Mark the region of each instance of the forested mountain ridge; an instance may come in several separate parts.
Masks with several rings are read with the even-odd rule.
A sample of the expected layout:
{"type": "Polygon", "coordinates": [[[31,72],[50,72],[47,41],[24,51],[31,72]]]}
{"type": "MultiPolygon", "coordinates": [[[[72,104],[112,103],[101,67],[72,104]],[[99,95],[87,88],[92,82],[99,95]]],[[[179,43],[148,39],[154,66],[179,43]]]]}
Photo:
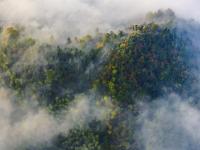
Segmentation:
{"type": "Polygon", "coordinates": [[[18,105],[22,105],[27,98],[35,94],[40,107],[45,107],[49,113],[56,117],[65,109],[70,105],[78,94],[88,94],[95,93],[97,98],[95,101],[96,105],[100,103],[112,103],[112,110],[106,123],[94,119],[87,125],[83,127],[77,126],[70,130],[68,135],[61,133],[52,140],[51,144],[41,143],[39,145],[26,145],[19,148],[26,150],[31,150],[35,149],[42,150],[124,150],[138,150],[143,149],[138,136],[135,132],[137,116],[139,112],[139,103],[145,101],[152,101],[169,93],[174,92],[183,95],[191,94],[192,86],[196,79],[192,72],[195,67],[193,62],[197,55],[191,55],[196,47],[193,47],[189,34],[187,30],[179,29],[176,17],[172,11],[168,10],[166,12],[160,11],[153,13],[147,14],[148,19],[147,23],[131,26],[127,29],[121,30],[117,32],[112,31],[107,33],[102,33],[98,30],[95,35],[87,35],[83,37],[67,38],[65,45],[56,45],[51,38],[48,42],[43,43],[24,34],[24,29],[18,26],[2,27],[0,35],[0,80],[1,86],[12,90],[15,95],[15,101],[18,105]]]}

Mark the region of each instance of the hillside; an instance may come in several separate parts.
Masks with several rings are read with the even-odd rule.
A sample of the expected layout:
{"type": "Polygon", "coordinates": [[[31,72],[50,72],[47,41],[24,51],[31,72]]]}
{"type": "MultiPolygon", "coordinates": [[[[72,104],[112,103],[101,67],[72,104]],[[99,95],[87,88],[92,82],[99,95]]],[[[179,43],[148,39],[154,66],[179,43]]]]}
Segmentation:
{"type": "MultiPolygon", "coordinates": [[[[0,83],[2,88],[7,89],[12,93],[11,101],[19,108],[25,108],[26,104],[37,103],[36,110],[42,108],[59,121],[63,119],[63,111],[68,110],[73,102],[77,102],[77,96],[84,95],[91,97],[92,105],[99,106],[105,106],[111,109],[108,113],[106,118],[102,119],[94,118],[87,118],[87,123],[83,123],[79,122],[66,132],[57,132],[51,141],[43,141],[34,143],[23,141],[21,145],[17,145],[14,149],[27,150],[126,150],[143,150],[144,146],[138,133],[138,117],[141,112],[141,103],[151,103],[171,93],[175,93],[182,96],[186,97],[195,91],[194,83],[198,81],[193,71],[198,67],[195,63],[198,57],[197,47],[193,44],[189,30],[193,23],[188,23],[188,28],[181,28],[179,24],[187,22],[177,18],[171,10],[148,13],[146,23],[133,25],[118,31],[112,31],[104,33],[97,30],[95,34],[91,35],[89,34],[82,37],[70,37],[65,40],[65,44],[56,44],[52,36],[48,41],[43,42],[26,34],[26,29],[19,26],[2,26],[0,32],[0,83]]],[[[18,115],[18,111],[11,112],[11,118],[18,115]]],[[[17,124],[19,121],[13,121],[10,126],[17,124]]],[[[199,32],[199,28],[195,29],[199,32]]]]}

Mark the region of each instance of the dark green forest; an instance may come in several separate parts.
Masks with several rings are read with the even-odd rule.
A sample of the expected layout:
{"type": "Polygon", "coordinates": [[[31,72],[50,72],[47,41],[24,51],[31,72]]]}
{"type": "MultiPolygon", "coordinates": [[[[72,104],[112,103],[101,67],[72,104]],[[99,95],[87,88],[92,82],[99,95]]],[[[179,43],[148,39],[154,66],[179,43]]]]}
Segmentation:
{"type": "Polygon", "coordinates": [[[12,90],[15,96],[13,100],[15,104],[20,106],[27,102],[32,95],[36,95],[39,107],[45,108],[54,118],[59,118],[60,114],[73,102],[77,95],[81,94],[90,95],[95,94],[94,102],[96,105],[103,103],[112,103],[112,109],[107,120],[103,122],[97,119],[94,119],[84,126],[78,125],[71,129],[68,134],[60,133],[52,139],[51,144],[43,143],[36,145],[30,144],[18,149],[31,150],[142,150],[144,149],[137,131],[138,126],[137,121],[137,117],[140,113],[140,103],[150,103],[172,92],[185,96],[189,95],[194,91],[193,84],[197,80],[193,72],[195,69],[195,62],[198,54],[197,49],[192,43],[188,30],[192,23],[177,18],[171,10],[167,10],[147,14],[145,23],[141,24],[129,25],[125,28],[117,31],[111,31],[106,33],[96,30],[95,34],[90,34],[79,37],[67,37],[65,44],[55,44],[54,39],[50,38],[49,42],[42,42],[37,39],[25,34],[26,29],[20,26],[2,26],[0,29],[0,83],[2,87],[12,90]],[[188,23],[188,29],[178,26],[182,23],[188,23]]]}

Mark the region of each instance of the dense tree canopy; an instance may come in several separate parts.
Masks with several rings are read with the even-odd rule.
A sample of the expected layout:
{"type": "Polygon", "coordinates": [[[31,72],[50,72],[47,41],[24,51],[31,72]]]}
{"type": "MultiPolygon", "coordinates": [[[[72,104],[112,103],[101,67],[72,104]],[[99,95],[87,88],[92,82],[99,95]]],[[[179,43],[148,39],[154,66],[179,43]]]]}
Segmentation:
{"type": "Polygon", "coordinates": [[[144,97],[148,97],[148,100],[152,100],[172,91],[180,93],[187,91],[190,87],[190,83],[194,82],[194,78],[191,73],[192,64],[188,63],[190,59],[196,59],[190,55],[192,47],[189,47],[190,41],[185,31],[183,32],[177,29],[174,21],[175,17],[171,9],[166,12],[151,13],[147,15],[150,22],[160,20],[163,16],[167,16],[167,21],[162,24],[150,23],[132,26],[127,30],[116,32],[103,33],[97,32],[96,35],[87,35],[83,37],[68,38],[66,44],[58,46],[53,44],[45,43],[41,43],[36,39],[30,38],[23,34],[23,28],[17,27],[2,27],[0,37],[0,82],[1,86],[5,86],[15,91],[19,101],[23,98],[29,97],[32,95],[37,95],[39,104],[46,108],[54,115],[58,114],[67,107],[77,94],[86,93],[92,90],[103,96],[105,102],[110,96],[115,107],[110,114],[110,119],[104,124],[96,120],[91,122],[87,127],[77,127],[70,131],[69,135],[61,134],[54,138],[52,146],[43,144],[38,147],[32,146],[26,148],[26,150],[38,149],[45,150],[128,150],[139,149],[138,140],[134,133],[134,119],[136,119],[138,111],[137,105],[138,101],[142,101],[144,97]],[[131,112],[131,121],[127,119],[131,112]]]}

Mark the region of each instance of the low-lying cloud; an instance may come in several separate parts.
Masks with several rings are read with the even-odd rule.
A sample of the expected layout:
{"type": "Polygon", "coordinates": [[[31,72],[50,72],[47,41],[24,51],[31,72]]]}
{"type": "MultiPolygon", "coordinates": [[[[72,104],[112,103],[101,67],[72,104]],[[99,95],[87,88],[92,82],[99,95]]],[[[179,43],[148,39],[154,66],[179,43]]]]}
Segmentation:
{"type": "Polygon", "coordinates": [[[140,135],[142,135],[141,140],[143,142],[144,150],[198,150],[200,146],[200,112],[198,108],[191,103],[193,99],[183,99],[179,96],[175,94],[172,94],[167,97],[169,98],[164,98],[153,103],[149,105],[143,113],[139,117],[141,125],[140,135]]]}
{"type": "Polygon", "coordinates": [[[97,27],[103,30],[107,30],[114,29],[118,28],[128,23],[133,23],[137,21],[141,21],[143,16],[149,11],[156,11],[159,9],[165,9],[170,8],[174,10],[177,14],[179,16],[186,18],[193,18],[199,20],[200,13],[198,7],[200,3],[198,0],[181,0],[177,1],[169,0],[153,0],[149,1],[145,0],[100,0],[50,0],[22,0],[18,1],[14,0],[0,0],[0,24],[20,24],[29,28],[30,32],[44,36],[42,33],[47,33],[54,36],[56,38],[67,36],[81,35],[83,34],[90,33],[96,29],[97,27]],[[39,32],[32,31],[32,28],[36,28],[39,29],[39,32]]]}
{"type": "Polygon", "coordinates": [[[51,115],[50,115],[46,109],[30,106],[26,104],[18,106],[13,103],[14,98],[12,93],[4,88],[0,88],[0,127],[1,125],[0,132],[0,150],[13,150],[22,148],[26,148],[28,146],[36,146],[43,143],[50,143],[53,138],[61,133],[67,135],[69,131],[77,126],[83,126],[89,124],[93,120],[105,121],[107,120],[113,104],[105,105],[96,105],[95,100],[92,98],[85,95],[81,95],[77,96],[73,103],[68,106],[66,110],[62,113],[61,120],[59,117],[55,118],[51,115]]]}

